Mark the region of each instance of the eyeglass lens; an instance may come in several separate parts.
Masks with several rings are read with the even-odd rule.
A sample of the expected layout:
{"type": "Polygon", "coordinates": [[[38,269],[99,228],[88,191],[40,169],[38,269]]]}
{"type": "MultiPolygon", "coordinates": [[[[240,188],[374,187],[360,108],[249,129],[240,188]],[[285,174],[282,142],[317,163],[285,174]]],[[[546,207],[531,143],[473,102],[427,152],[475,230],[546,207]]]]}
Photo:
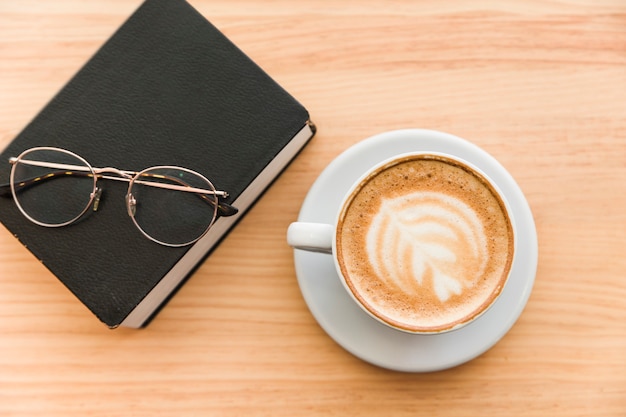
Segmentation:
{"type": "Polygon", "coordinates": [[[37,223],[48,226],[61,226],[73,222],[87,210],[91,202],[93,192],[95,188],[95,180],[90,167],[86,162],[75,155],[57,150],[37,149],[23,154],[15,164],[12,173],[12,181],[15,202],[28,217],[37,223]],[[59,164],[75,166],[74,170],[54,168],[53,164],[59,164]],[[31,163],[46,162],[49,166],[39,166],[31,163]]]}
{"type": "Polygon", "coordinates": [[[215,193],[215,188],[206,178],[192,171],[177,167],[158,167],[145,170],[138,174],[129,191],[133,198],[128,204],[137,227],[149,237],[161,243],[176,246],[181,246],[192,242],[202,236],[212,224],[216,216],[218,201],[216,195],[182,191],[150,186],[155,183],[203,189],[215,193]]]}

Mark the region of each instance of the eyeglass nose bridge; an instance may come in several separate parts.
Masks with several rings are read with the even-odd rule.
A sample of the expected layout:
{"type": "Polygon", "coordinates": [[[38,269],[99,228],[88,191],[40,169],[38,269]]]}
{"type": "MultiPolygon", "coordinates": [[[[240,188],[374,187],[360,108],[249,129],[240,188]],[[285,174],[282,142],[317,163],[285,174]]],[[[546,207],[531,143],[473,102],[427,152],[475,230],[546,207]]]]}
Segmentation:
{"type": "Polygon", "coordinates": [[[126,171],[122,170],[112,167],[106,167],[104,168],[93,168],[95,174],[100,174],[111,173],[116,174],[125,179],[131,179],[138,173],[134,171],[126,171]]]}
{"type": "MultiPolygon", "coordinates": [[[[131,181],[137,174],[137,172],[121,170],[113,167],[106,167],[102,168],[95,168],[93,169],[96,175],[100,175],[109,173],[117,175],[121,178],[109,177],[102,177],[114,180],[131,181]]],[[[125,197],[127,209],[129,216],[134,217],[136,210],[136,200],[133,195],[129,192],[125,197]]],[[[94,200],[93,210],[97,212],[102,192],[102,188],[97,187],[94,195],[95,199],[94,200]]]]}

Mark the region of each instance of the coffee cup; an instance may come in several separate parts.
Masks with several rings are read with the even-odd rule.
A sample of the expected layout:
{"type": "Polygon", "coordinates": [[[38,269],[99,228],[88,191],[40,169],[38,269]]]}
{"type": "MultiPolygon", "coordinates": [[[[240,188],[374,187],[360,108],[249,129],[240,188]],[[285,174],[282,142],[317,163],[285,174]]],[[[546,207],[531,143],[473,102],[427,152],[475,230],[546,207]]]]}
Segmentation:
{"type": "Polygon", "coordinates": [[[333,224],[295,222],[290,225],[287,234],[288,243],[296,249],[324,253],[332,256],[337,273],[343,285],[354,301],[370,316],[391,328],[415,334],[437,334],[458,329],[477,319],[498,299],[509,277],[516,247],[516,234],[510,206],[493,181],[477,167],[456,156],[435,152],[415,152],[397,155],[372,167],[355,182],[344,196],[333,224]]]}

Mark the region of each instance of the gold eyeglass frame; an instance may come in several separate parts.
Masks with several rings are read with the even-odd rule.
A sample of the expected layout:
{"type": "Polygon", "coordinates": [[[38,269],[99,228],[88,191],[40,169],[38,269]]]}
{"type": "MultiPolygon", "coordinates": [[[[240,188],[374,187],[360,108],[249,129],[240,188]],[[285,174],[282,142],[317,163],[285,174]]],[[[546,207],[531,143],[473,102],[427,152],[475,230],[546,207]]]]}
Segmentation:
{"type": "Polygon", "coordinates": [[[181,247],[193,244],[203,237],[213,225],[218,216],[231,216],[237,213],[238,209],[220,200],[220,198],[227,198],[229,194],[225,191],[218,191],[206,177],[199,173],[190,169],[178,166],[165,165],[148,167],[140,171],[128,171],[110,167],[100,168],[92,167],[87,160],[68,150],[55,147],[35,147],[23,151],[19,156],[10,158],[8,162],[12,165],[9,184],[0,185],[0,192],[10,186],[12,198],[23,216],[35,224],[45,227],[62,227],[74,223],[91,208],[97,212],[102,190],[97,183],[98,179],[104,179],[125,182],[129,183],[125,199],[127,211],[137,229],[148,239],[159,244],[170,247],[181,247]],[[132,191],[134,184],[138,184],[171,190],[195,193],[205,200],[208,204],[213,206],[213,217],[203,233],[191,241],[183,243],[170,243],[154,238],[144,231],[135,218],[136,201],[132,191]],[[29,215],[20,204],[17,193],[20,188],[28,187],[52,178],[57,178],[62,175],[81,175],[93,178],[93,184],[88,203],[80,213],[70,220],[56,224],[49,224],[36,219],[29,215]],[[29,154],[37,151],[48,151],[59,152],[77,159],[84,166],[42,161],[24,160],[23,158],[29,154]],[[212,189],[206,189],[193,187],[179,179],[162,175],[150,174],[149,170],[174,169],[194,175],[207,182],[212,189]],[[15,168],[20,164],[59,170],[46,175],[17,182],[15,180],[15,168]],[[141,180],[142,177],[150,177],[170,180],[178,184],[170,184],[141,180]],[[209,200],[205,195],[215,195],[215,203],[209,200]]]}

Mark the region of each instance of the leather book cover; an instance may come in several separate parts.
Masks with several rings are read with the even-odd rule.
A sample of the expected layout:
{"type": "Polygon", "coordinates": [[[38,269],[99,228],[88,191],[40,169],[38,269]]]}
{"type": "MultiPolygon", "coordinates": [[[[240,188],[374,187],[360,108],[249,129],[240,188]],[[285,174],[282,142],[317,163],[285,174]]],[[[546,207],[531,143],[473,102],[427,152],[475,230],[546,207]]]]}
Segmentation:
{"type": "Polygon", "coordinates": [[[207,235],[214,234],[207,243],[178,248],[162,246],[147,239],[137,230],[127,212],[124,199],[129,184],[115,181],[98,182],[104,189],[98,209],[70,226],[49,228],[33,224],[22,215],[12,200],[10,192],[0,199],[0,221],[105,324],[112,328],[122,325],[141,327],[202,259],[206,256],[254,201],[314,134],[307,110],[190,5],[183,0],[147,0],[133,14],[0,154],[0,184],[8,183],[11,166],[8,159],[31,147],[50,146],[66,149],[83,157],[93,166],[138,171],[151,166],[174,165],[197,171],[209,179],[217,189],[229,191],[226,202],[239,207],[237,216],[218,218],[207,235]],[[144,311],[129,324],[124,322],[141,304],[144,311]],[[166,275],[170,281],[154,292],[166,275]],[[140,304],[152,292],[151,302],[140,304]]]}

